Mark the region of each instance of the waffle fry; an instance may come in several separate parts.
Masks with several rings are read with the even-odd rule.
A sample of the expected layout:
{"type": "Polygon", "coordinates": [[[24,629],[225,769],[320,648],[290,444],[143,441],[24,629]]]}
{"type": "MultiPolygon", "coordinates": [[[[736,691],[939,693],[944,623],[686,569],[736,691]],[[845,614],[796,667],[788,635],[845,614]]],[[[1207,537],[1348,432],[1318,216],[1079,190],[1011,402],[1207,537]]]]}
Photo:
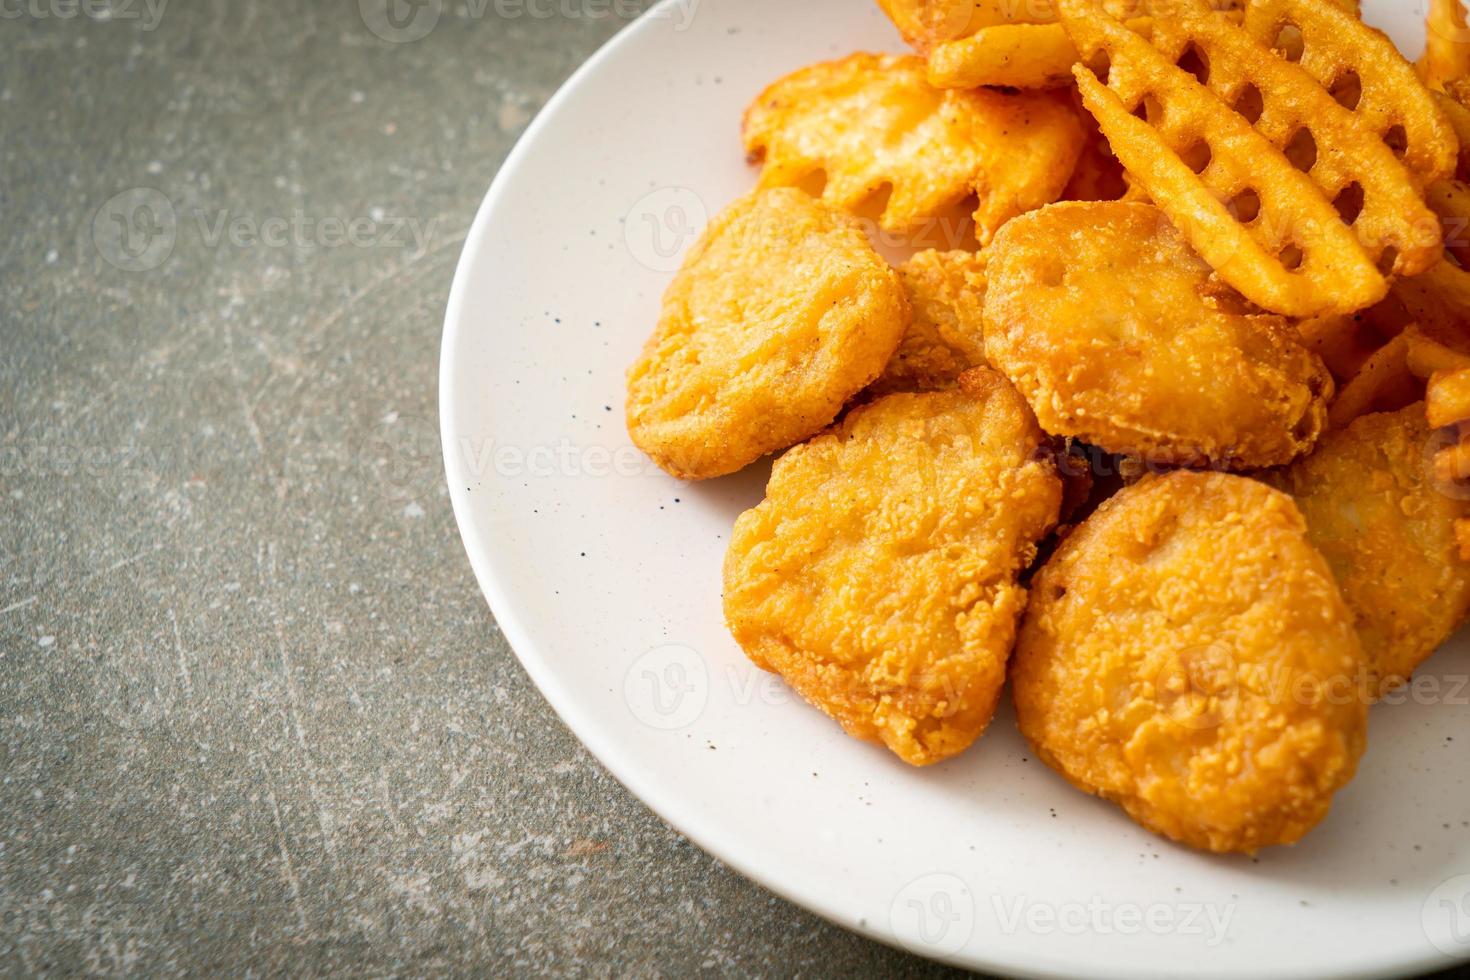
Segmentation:
{"type": "Polygon", "coordinates": [[[1417,377],[1427,380],[1438,373],[1470,369],[1470,354],[1455,349],[1425,333],[1422,328],[1415,325],[1404,330],[1407,346],[1407,359],[1409,370],[1417,377]]]}
{"type": "Polygon", "coordinates": [[[1426,203],[1438,216],[1442,225],[1444,248],[1462,268],[1470,264],[1470,185],[1458,180],[1450,179],[1433,184],[1426,192],[1426,203]]]}
{"type": "Polygon", "coordinates": [[[1416,378],[1427,382],[1425,394],[1427,423],[1434,429],[1445,429],[1452,444],[1435,455],[1436,478],[1446,485],[1464,486],[1470,475],[1470,432],[1466,432],[1465,423],[1470,422],[1470,336],[1441,332],[1439,336],[1432,336],[1421,327],[1414,325],[1405,329],[1401,336],[1405,346],[1407,370],[1416,378]]]}
{"type": "Polygon", "coordinates": [[[1463,519],[1456,522],[1455,531],[1461,558],[1465,561],[1470,562],[1470,519],[1463,519]]]}
{"type": "Polygon", "coordinates": [[[908,43],[921,53],[927,54],[940,44],[969,37],[986,28],[1003,24],[1055,22],[1056,17],[1052,5],[1044,0],[878,0],[878,5],[895,25],[908,43]]]}
{"type": "MultiPolygon", "coordinates": [[[[1079,58],[1075,46],[1058,23],[1055,3],[1045,0],[880,0],[880,4],[910,44],[928,59],[928,79],[935,87],[967,89],[984,86],[999,86],[1022,89],[1069,88],[1072,68],[1079,58]]],[[[1148,20],[1141,13],[1142,0],[1104,0],[1110,11],[1127,18],[1135,29],[1147,32],[1148,20]]],[[[1234,4],[1235,0],[1212,0],[1216,3],[1234,4]]]]}
{"type": "Polygon", "coordinates": [[[1449,94],[1437,91],[1432,93],[1438,105],[1453,129],[1460,146],[1454,176],[1460,180],[1470,180],[1470,109],[1449,94]]]}
{"type": "Polygon", "coordinates": [[[930,83],[939,88],[962,89],[984,86],[1004,86],[1025,89],[1050,89],[1070,85],[1072,68],[1078,59],[1077,49],[1060,24],[998,24],[981,29],[971,36],[937,45],[929,54],[928,75],[930,83]]]}
{"type": "Polygon", "coordinates": [[[1329,409],[1329,424],[1333,430],[1344,428],[1356,419],[1368,413],[1397,410],[1411,404],[1421,396],[1421,385],[1409,370],[1407,361],[1408,345],[1405,337],[1400,335],[1387,343],[1368,360],[1360,371],[1340,392],[1329,409]]]}
{"type": "Polygon", "coordinates": [[[1454,170],[1457,148],[1452,127],[1425,86],[1388,37],[1336,5],[1320,0],[1248,0],[1244,23],[1247,32],[1263,44],[1275,46],[1284,56],[1296,61],[1326,88],[1336,90],[1350,101],[1349,93],[1356,91],[1355,112],[1375,132],[1381,135],[1425,186],[1450,175],[1454,170]]]}
{"type": "Polygon", "coordinates": [[[1434,478],[1442,487],[1464,487],[1470,478],[1470,442],[1461,442],[1441,450],[1435,455],[1433,467],[1434,478]]]}
{"type": "Polygon", "coordinates": [[[1470,319],[1470,273],[1446,260],[1440,262],[1423,275],[1396,283],[1394,287],[1394,298],[1403,305],[1410,319],[1432,335],[1439,336],[1465,336],[1470,319]]]}
{"type": "Polygon", "coordinates": [[[1055,200],[1063,190],[1083,145],[1084,131],[1074,109],[1061,94],[938,91],[927,83],[921,58],[857,54],[841,60],[807,67],[771,85],[746,111],[743,136],[752,159],[765,159],[759,186],[799,186],[819,171],[827,176],[822,198],[835,207],[856,210],[886,186],[892,191],[878,222],[886,233],[917,236],[947,208],[970,194],[977,194],[976,232],[982,246],[1008,218],[1055,200]]]}
{"type": "Polygon", "coordinates": [[[1336,379],[1343,381],[1355,377],[1367,362],[1383,345],[1383,338],[1359,315],[1332,315],[1298,322],[1298,329],[1305,346],[1320,357],[1336,379]]]}
{"type": "Polygon", "coordinates": [[[1443,428],[1470,421],[1470,367],[1437,372],[1430,378],[1427,389],[1426,413],[1430,425],[1435,428],[1443,428]]]}
{"type": "Polygon", "coordinates": [[[1059,0],[1065,26],[1086,56],[1105,51],[1110,63],[1106,85],[1083,64],[1074,69],[1084,102],[1133,180],[1169,215],[1193,246],[1227,283],[1265,310],[1300,318],[1359,310],[1380,300],[1389,287],[1353,233],[1308,177],[1239,114],[1228,109],[1211,91],[1124,25],[1108,16],[1099,0],[1059,0]],[[1145,106],[1149,119],[1139,119],[1132,109],[1145,106]]]}
{"type": "Polygon", "coordinates": [[[1442,89],[1447,81],[1470,75],[1470,28],[1467,24],[1462,0],[1430,0],[1426,20],[1426,50],[1415,66],[1425,84],[1433,89],[1442,89]]]}
{"type": "Polygon", "coordinates": [[[1413,177],[1383,142],[1374,139],[1361,118],[1341,104],[1307,72],[1271,52],[1229,21],[1214,14],[1206,0],[1169,0],[1172,15],[1156,20],[1151,41],[1169,61],[1184,64],[1183,58],[1194,57],[1207,87],[1224,103],[1252,113],[1256,129],[1307,174],[1353,229],[1371,258],[1383,269],[1402,276],[1418,275],[1434,264],[1441,255],[1439,222],[1424,202],[1413,177]]]}

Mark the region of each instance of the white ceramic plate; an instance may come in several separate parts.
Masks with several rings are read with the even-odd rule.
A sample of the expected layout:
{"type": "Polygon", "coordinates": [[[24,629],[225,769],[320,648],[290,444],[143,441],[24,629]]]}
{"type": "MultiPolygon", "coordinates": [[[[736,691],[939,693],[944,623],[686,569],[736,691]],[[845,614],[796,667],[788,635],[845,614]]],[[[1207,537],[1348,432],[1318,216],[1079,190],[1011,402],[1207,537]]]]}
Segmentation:
{"type": "MultiPolygon", "coordinates": [[[[700,486],[677,483],[632,450],[623,423],[623,375],[654,323],[662,289],[704,219],[753,185],[737,133],[742,109],[766,83],[802,65],[858,50],[901,50],[897,37],[869,0],[672,0],[638,21],[587,63],[547,106],[501,170],[471,230],[449,301],[441,367],[441,423],[451,498],[474,570],[502,629],[545,696],[586,745],[631,791],[692,840],[757,882],[851,930],[970,968],[1025,975],[1254,977],[1365,976],[1436,969],[1470,952],[1470,769],[1470,647],[1461,642],[1432,661],[1415,702],[1374,709],[1371,752],[1325,824],[1299,846],[1249,859],[1212,858],[1173,846],[1137,828],[1112,805],[1084,796],[1030,756],[1005,707],[981,742],[959,759],[921,772],[853,739],[748,664],[722,625],[720,567],[733,519],[760,499],[768,466],[700,486]]],[[[1367,0],[1368,15],[1415,55],[1423,44],[1419,2],[1367,0]]]]}

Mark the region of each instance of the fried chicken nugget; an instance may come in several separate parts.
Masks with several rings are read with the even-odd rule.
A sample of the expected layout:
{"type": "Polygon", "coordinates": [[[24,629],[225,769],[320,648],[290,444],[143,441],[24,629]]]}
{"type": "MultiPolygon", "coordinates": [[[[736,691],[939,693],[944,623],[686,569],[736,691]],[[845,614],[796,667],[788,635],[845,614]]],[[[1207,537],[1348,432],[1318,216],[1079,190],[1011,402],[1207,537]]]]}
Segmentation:
{"type": "Polygon", "coordinates": [[[1326,558],[1350,606],[1365,654],[1371,691],[1380,698],[1406,682],[1416,668],[1456,632],[1470,614],[1470,565],[1460,559],[1455,524],[1470,515],[1470,503],[1462,490],[1438,485],[1433,474],[1434,449],[1454,441],[1437,437],[1426,422],[1423,402],[1397,412],[1366,415],[1326,437],[1313,455],[1264,479],[1293,495],[1307,522],[1311,541],[1326,558]]]}
{"type": "Polygon", "coordinates": [[[1047,433],[1076,437],[1107,450],[1163,465],[1219,464],[1237,470],[1287,463],[1311,448],[1325,427],[1333,382],[1322,360],[1303,346],[1289,322],[1277,316],[1248,314],[1243,303],[1215,282],[1209,269],[1155,206],[1139,203],[1060,203],[1014,220],[1004,228],[991,249],[985,316],[986,353],[990,363],[1022,391],[1047,433]]]}
{"type": "Polygon", "coordinates": [[[980,736],[995,709],[1026,592],[1016,581],[1057,519],[1063,490],[1053,462],[1038,450],[1045,438],[1022,399],[1001,377],[983,367],[964,376],[960,390],[896,394],[852,411],[836,428],[788,452],[775,463],[765,501],[738,519],[724,567],[725,614],[733,636],[757,666],[780,673],[797,693],[838,721],[850,735],[885,745],[910,765],[928,765],[958,754],[980,736]]]}
{"type": "Polygon", "coordinates": [[[1060,93],[1004,93],[990,90],[942,91],[929,85],[922,58],[858,53],[841,60],[809,66],[771,84],[747,109],[743,126],[744,145],[753,159],[764,159],[761,187],[802,185],[819,172],[827,177],[821,196],[835,206],[854,211],[890,187],[891,191],[879,220],[884,232],[920,239],[949,208],[973,194],[979,198],[974,220],[981,245],[1010,217],[1057,199],[1070,177],[1083,144],[1083,125],[1068,98],[1060,93]]]}
{"type": "Polygon", "coordinates": [[[634,443],[666,471],[682,479],[704,479],[732,473],[767,454],[791,446],[831,423],[847,400],[879,376],[911,320],[909,304],[898,275],[877,255],[857,221],[794,189],[774,189],[753,194],[735,203],[710,224],[667,290],[658,326],[628,375],[627,426],[634,443]]]}
{"type": "Polygon", "coordinates": [[[1362,653],[1347,609],[1324,559],[1308,543],[1305,523],[1289,497],[1249,478],[1224,474],[1181,471],[1147,478],[1119,492],[1069,536],[1033,580],[1031,600],[1018,640],[1011,676],[1020,728],[1041,758],[1081,789],[1116,802],[1142,826],[1180,842],[1214,852],[1245,852],[1298,841],[1327,814],[1332,795],[1352,778],[1366,742],[1367,701],[1361,690],[1362,653]]]}
{"type": "Polygon", "coordinates": [[[986,287],[986,259],[983,253],[929,250],[917,254],[898,267],[913,309],[912,321],[891,361],[867,392],[875,396],[901,391],[927,391],[953,387],[965,371],[985,365],[983,330],[983,310],[986,287]]]}

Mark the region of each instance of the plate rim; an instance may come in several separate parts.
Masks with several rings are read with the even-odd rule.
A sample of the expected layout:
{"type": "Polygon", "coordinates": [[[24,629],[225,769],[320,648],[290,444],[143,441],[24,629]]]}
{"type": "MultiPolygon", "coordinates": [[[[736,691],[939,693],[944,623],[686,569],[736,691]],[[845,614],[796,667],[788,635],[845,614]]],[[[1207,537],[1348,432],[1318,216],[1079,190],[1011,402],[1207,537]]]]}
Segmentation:
{"type": "MultiPolygon", "coordinates": [[[[973,971],[1046,980],[1069,980],[1076,975],[1077,964],[1052,961],[1043,947],[1024,958],[1007,955],[1004,950],[984,949],[964,955],[911,949],[891,933],[866,922],[849,922],[821,893],[782,877],[779,870],[745,853],[747,846],[702,824],[698,817],[686,812],[676,793],[664,793],[640,774],[640,766],[612,739],[603,739],[548,664],[521,618],[494,555],[474,521],[462,455],[453,450],[462,436],[452,409],[458,389],[454,377],[455,354],[467,336],[467,284],[494,226],[496,213],[531,147],[588,80],[636,34],[647,29],[684,0],[661,0],[617,31],[561,83],[519,137],[498,168],[468,230],[455,269],[445,309],[437,375],[440,445],[453,515],[478,587],[515,657],[560,720],[607,772],[669,827],[748,880],[841,929],[915,957],[973,971]]],[[[1423,956],[1363,961],[1338,973],[1277,971],[1262,963],[1248,972],[1252,980],[1303,980],[1308,977],[1356,980],[1389,976],[1415,976],[1455,967],[1457,962],[1427,953],[1423,956]]],[[[1130,980],[1153,973],[1127,962],[1107,961],[1088,964],[1089,974],[1101,980],[1130,980]]],[[[1215,973],[1196,963],[1196,977],[1240,977],[1243,973],[1215,973]]]]}

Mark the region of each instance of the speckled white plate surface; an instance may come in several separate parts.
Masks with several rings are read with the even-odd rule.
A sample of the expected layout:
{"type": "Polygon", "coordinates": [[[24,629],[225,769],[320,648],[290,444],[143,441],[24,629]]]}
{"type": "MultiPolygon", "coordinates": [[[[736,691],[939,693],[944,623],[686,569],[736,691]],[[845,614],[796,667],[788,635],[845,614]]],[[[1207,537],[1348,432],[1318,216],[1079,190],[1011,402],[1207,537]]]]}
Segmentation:
{"type": "MultiPolygon", "coordinates": [[[[1462,639],[1432,661],[1414,697],[1373,710],[1371,751],[1326,823],[1298,847],[1246,859],[1211,858],[1173,846],[1137,828],[1113,806],[1078,793],[1030,756],[1006,707],[981,742],[959,759],[921,772],[853,739],[748,664],[721,624],[720,566],[734,517],[759,500],[769,466],[703,485],[680,484],[657,471],[631,447],[622,420],[623,376],[655,320],[660,293],[704,219],[753,185],[737,133],[742,108],[767,83],[793,68],[855,50],[901,50],[897,37],[869,0],[671,0],[634,24],[584,66],[543,111],[500,172],[472,227],[449,302],[441,368],[441,416],[448,479],[469,559],[499,622],[530,674],[568,725],[620,780],[685,835],[753,879],[841,925],[880,940],[977,969],[1029,975],[1252,977],[1364,976],[1432,970],[1470,953],[1470,684],[1470,647],[1462,639]]],[[[1413,55],[1423,46],[1420,2],[1366,0],[1368,15],[1413,55]]]]}

